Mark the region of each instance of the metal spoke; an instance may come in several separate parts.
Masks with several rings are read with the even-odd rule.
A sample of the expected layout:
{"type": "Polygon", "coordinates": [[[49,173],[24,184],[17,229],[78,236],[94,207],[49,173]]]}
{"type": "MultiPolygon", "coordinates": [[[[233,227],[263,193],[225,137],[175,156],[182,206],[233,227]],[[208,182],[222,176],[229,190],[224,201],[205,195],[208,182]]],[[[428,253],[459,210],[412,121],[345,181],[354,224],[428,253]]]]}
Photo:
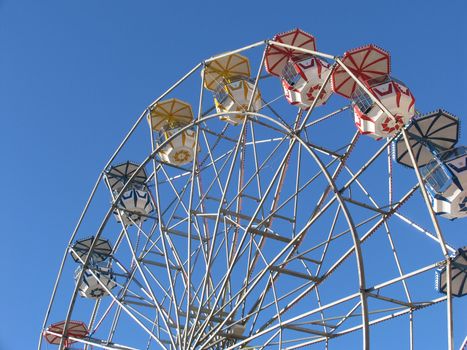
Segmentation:
{"type": "MultiPolygon", "coordinates": [[[[333,339],[361,331],[361,349],[370,348],[370,327],[403,316],[407,319],[409,348],[415,348],[415,311],[447,301],[448,349],[453,349],[452,281],[451,256],[457,250],[447,243],[425,188],[428,176],[422,177],[407,131],[403,128],[379,143],[368,144],[344,119],[354,112],[356,101],[320,100],[330,91],[332,74],[339,69],[391,120],[397,119],[340,57],[275,40],[265,40],[208,58],[194,67],[144,110],[103,168],[73,231],[60,265],[41,331],[55,336],[60,350],[77,341],[85,349],[95,348],[130,350],[137,348],[192,349],[280,348],[289,349],[308,348],[315,344],[325,349],[333,348],[333,339]],[[321,59],[326,70],[318,84],[309,88],[307,105],[298,100],[299,108],[290,105],[277,90],[277,82],[267,66],[270,50],[284,50],[289,66],[298,57],[321,59]],[[413,237],[438,243],[444,259],[428,256],[421,267],[406,259],[397,233],[401,227],[420,233],[413,237]],[[166,126],[153,128],[153,111],[173,96],[183,96],[197,86],[189,101],[196,101],[188,121],[168,121],[174,116],[167,112],[166,126]],[[146,143],[151,142],[142,161],[116,190],[108,177],[116,162],[137,152],[135,145],[146,143]],[[446,268],[447,296],[419,296],[411,278],[424,278],[441,266],[446,268]],[[405,143],[416,179],[401,181],[391,159],[391,144],[395,141],[405,143]],[[68,307],[60,312],[56,300],[62,287],[69,284],[62,274],[74,268],[78,267],[68,307]],[[131,190],[147,193],[150,209],[139,212],[123,204],[131,190]],[[168,161],[166,147],[178,147],[177,141],[189,148],[189,161],[168,161]],[[215,90],[210,81],[222,88],[243,80],[243,95],[225,92],[233,106],[226,107],[220,90],[215,90]],[[86,316],[88,335],[81,337],[68,334],[75,315],[86,316]],[[426,203],[426,215],[408,215],[401,211],[409,200],[426,203]],[[80,285],[96,283],[104,295],[91,302],[80,285]],[[65,312],[62,334],[46,328],[49,319],[65,312]],[[389,274],[372,276],[374,268],[365,266],[363,256],[366,262],[380,258],[389,274]],[[90,232],[93,236],[84,253],[79,256],[74,244],[90,232]],[[98,260],[96,251],[105,237],[110,237],[109,254],[98,260]],[[142,330],[143,337],[132,345],[122,328],[132,332],[132,326],[142,330]],[[248,66],[240,73],[224,68],[217,70],[223,61],[228,68],[236,60],[248,66]],[[256,53],[258,67],[251,77],[249,63],[243,54],[256,53]],[[339,290],[338,285],[342,274],[354,277],[354,282],[339,290]],[[99,274],[104,267],[112,277],[110,287],[99,274]],[[374,243],[383,245],[377,254],[367,242],[372,236],[374,243]],[[385,185],[375,188],[369,177],[377,179],[385,185]],[[110,191],[111,206],[102,213],[102,204],[109,200],[110,191]],[[427,221],[433,223],[433,232],[425,228],[427,221]],[[206,89],[214,91],[214,101],[208,96],[206,89]],[[143,141],[136,139],[144,132],[146,137],[143,141]],[[413,196],[419,190],[422,197],[413,196]]],[[[289,87],[284,70],[282,80],[285,90],[298,89],[297,84],[289,87]]],[[[44,349],[42,333],[37,350],[44,349]]]]}

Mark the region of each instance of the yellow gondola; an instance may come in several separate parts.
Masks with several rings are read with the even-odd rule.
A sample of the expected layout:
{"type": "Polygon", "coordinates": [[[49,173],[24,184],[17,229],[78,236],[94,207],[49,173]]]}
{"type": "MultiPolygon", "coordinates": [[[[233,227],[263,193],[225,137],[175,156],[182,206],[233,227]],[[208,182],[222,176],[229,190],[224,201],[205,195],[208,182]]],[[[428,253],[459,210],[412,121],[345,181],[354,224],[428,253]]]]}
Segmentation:
{"type": "MultiPolygon", "coordinates": [[[[147,117],[149,125],[153,131],[160,132],[163,139],[167,140],[175,134],[182,128],[189,124],[193,121],[193,112],[190,104],[175,98],[161,101],[151,107],[147,117]]],[[[188,129],[182,132],[177,136],[169,141],[165,147],[158,153],[161,160],[167,163],[179,166],[189,163],[194,160],[195,152],[195,131],[188,129]]]]}
{"type": "MultiPolygon", "coordinates": [[[[250,66],[248,58],[238,54],[232,54],[227,56],[219,58],[208,63],[204,72],[204,86],[215,93],[214,102],[218,113],[229,112],[248,112],[246,111],[258,112],[262,105],[261,95],[259,91],[250,80],[250,66]]],[[[242,122],[246,113],[240,113],[238,114],[224,114],[220,118],[232,124],[236,125],[242,122]]]]}

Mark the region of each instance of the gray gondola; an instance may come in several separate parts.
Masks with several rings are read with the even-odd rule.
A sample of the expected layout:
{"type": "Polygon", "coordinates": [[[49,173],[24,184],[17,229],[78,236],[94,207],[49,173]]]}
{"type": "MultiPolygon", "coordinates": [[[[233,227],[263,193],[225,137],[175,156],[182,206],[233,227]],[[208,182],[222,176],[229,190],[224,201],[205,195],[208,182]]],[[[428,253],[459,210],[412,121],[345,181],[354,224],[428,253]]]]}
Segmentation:
{"type": "Polygon", "coordinates": [[[131,183],[127,189],[133,188],[137,188],[142,189],[146,188],[146,182],[148,178],[144,167],[138,170],[139,164],[128,161],[120,164],[110,166],[105,172],[105,174],[107,181],[107,185],[110,186],[110,190],[115,194],[118,194],[123,188],[126,183],[133,177],[131,183]]]}
{"type": "Polygon", "coordinates": [[[152,198],[146,183],[148,178],[144,168],[139,169],[140,165],[129,161],[119,164],[110,166],[105,173],[107,185],[114,196],[120,196],[117,205],[117,209],[113,212],[118,222],[122,222],[125,225],[129,225],[138,224],[147,220],[154,209],[152,198]],[[125,186],[125,192],[121,194],[120,193],[125,186]]]}
{"type": "MultiPolygon", "coordinates": [[[[406,128],[410,144],[414,154],[416,162],[425,180],[425,186],[431,198],[433,209],[437,214],[449,219],[455,219],[467,216],[467,146],[454,147],[459,140],[459,122],[458,118],[443,110],[439,110],[416,119],[406,128]]],[[[397,162],[406,166],[413,167],[403,138],[399,137],[394,144],[394,156],[397,162]]]]}
{"type": "MultiPolygon", "coordinates": [[[[467,295],[467,247],[462,247],[464,248],[459,248],[452,258],[451,263],[451,285],[452,295],[459,297],[467,295]]],[[[436,289],[441,293],[447,294],[447,270],[446,266],[436,271],[436,289]]]]}
{"type": "Polygon", "coordinates": [[[147,220],[152,212],[154,211],[154,206],[149,191],[139,190],[134,188],[122,194],[118,202],[117,209],[114,214],[118,222],[123,222],[124,225],[129,225],[138,224],[147,220]]]}
{"type": "MultiPolygon", "coordinates": [[[[109,257],[110,257],[112,252],[112,248],[109,240],[103,238],[99,238],[96,242],[92,251],[90,259],[91,264],[93,264],[105,261],[109,257]]],[[[84,262],[94,239],[94,235],[90,237],[78,240],[74,243],[70,252],[71,255],[75,262],[80,263],[84,262]]]]}
{"type": "Polygon", "coordinates": [[[93,265],[85,270],[80,281],[78,279],[83,267],[81,266],[78,267],[75,272],[75,281],[78,285],[78,289],[81,296],[85,298],[94,299],[99,299],[108,295],[109,294],[107,290],[110,290],[116,287],[116,281],[115,276],[111,268],[106,266],[93,265]]]}

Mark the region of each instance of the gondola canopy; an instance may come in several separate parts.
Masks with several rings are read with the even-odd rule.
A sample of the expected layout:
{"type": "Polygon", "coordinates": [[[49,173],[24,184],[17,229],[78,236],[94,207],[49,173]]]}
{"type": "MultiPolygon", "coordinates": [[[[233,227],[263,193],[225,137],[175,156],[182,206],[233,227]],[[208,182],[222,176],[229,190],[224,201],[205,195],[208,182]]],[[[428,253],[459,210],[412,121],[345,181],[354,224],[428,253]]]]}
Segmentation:
{"type": "MultiPolygon", "coordinates": [[[[409,142],[413,151],[417,165],[421,167],[432,161],[434,157],[433,151],[440,152],[453,148],[459,140],[459,122],[458,118],[446,111],[440,109],[434,112],[426,114],[413,120],[406,130],[409,137],[409,142]]],[[[399,163],[409,167],[413,167],[405,142],[401,136],[393,143],[393,153],[395,160],[399,163]]]]}
{"type": "Polygon", "coordinates": [[[187,125],[193,121],[193,114],[191,104],[175,98],[171,98],[157,103],[151,107],[147,118],[150,126],[154,131],[161,131],[175,128],[187,125]]]}
{"type": "Polygon", "coordinates": [[[249,78],[251,73],[249,59],[246,57],[239,54],[232,54],[214,60],[208,63],[204,71],[204,86],[209,90],[216,91],[219,85],[230,81],[231,79],[240,77],[249,78]]]}
{"type": "Polygon", "coordinates": [[[66,332],[64,332],[65,326],[65,321],[58,322],[51,325],[44,331],[43,335],[46,340],[49,344],[60,345],[62,337],[66,337],[64,342],[65,346],[77,342],[68,338],[69,337],[80,339],[85,338],[89,333],[87,326],[83,322],[70,320],[66,328],[66,332]]]}
{"type": "MultiPolygon", "coordinates": [[[[266,50],[265,59],[265,65],[266,71],[272,75],[281,76],[286,65],[290,59],[304,56],[304,53],[295,49],[286,48],[269,44],[266,50]]],[[[316,51],[316,45],[314,36],[298,28],[287,32],[278,34],[273,37],[273,41],[313,51],[316,51]]]]}
{"type": "MultiPolygon", "coordinates": [[[[374,45],[371,44],[345,52],[341,61],[361,82],[365,82],[371,79],[377,78],[385,75],[389,75],[390,71],[390,56],[388,52],[374,45]]],[[[331,78],[331,83],[333,91],[349,99],[355,91],[358,85],[347,72],[343,67],[339,66],[333,71],[331,78]]]]}
{"type": "Polygon", "coordinates": [[[116,192],[120,192],[133,175],[136,173],[132,180],[132,185],[128,189],[135,186],[140,188],[145,187],[145,183],[148,178],[144,167],[138,170],[140,165],[129,161],[123,163],[115,165],[110,166],[105,172],[106,178],[111,191],[116,192]]]}
{"type": "MultiPolygon", "coordinates": [[[[451,285],[452,295],[457,297],[461,297],[467,295],[467,247],[462,247],[464,248],[459,248],[453,257],[451,263],[451,285]]],[[[446,266],[436,271],[436,289],[441,293],[447,294],[447,270],[446,266]]]]}
{"type": "MultiPolygon", "coordinates": [[[[94,235],[90,237],[78,240],[73,244],[72,249],[70,253],[75,262],[80,263],[85,260],[94,239],[94,235]]],[[[94,263],[98,263],[104,261],[111,256],[112,248],[108,239],[98,238],[93,248],[91,257],[94,263]]]]}

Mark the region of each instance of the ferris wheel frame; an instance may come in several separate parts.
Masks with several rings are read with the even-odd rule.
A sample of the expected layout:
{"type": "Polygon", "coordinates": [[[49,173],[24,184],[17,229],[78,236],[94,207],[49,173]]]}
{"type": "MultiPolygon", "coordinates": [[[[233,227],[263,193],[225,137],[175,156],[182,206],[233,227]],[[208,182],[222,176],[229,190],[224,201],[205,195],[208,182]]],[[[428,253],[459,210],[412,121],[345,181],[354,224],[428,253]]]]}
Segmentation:
{"type": "MultiPolygon", "coordinates": [[[[358,178],[376,158],[386,150],[396,136],[389,138],[368,161],[361,169],[352,175],[352,179],[343,188],[339,188],[327,168],[317,156],[315,152],[320,150],[304,142],[300,137],[300,131],[320,121],[307,122],[318,100],[317,96],[300,123],[292,129],[277,120],[262,113],[249,112],[241,113],[247,115],[242,125],[242,131],[250,118],[264,119],[282,129],[285,133],[289,134],[291,141],[300,143],[316,161],[327,180],[334,195],[328,205],[338,201],[348,222],[352,235],[354,246],[347,256],[355,252],[359,278],[360,291],[322,307],[318,310],[308,310],[288,322],[320,311],[339,303],[356,298],[360,299],[360,307],[362,311],[362,323],[360,327],[344,331],[348,333],[361,327],[363,338],[363,349],[369,349],[370,336],[369,329],[372,324],[376,323],[405,314],[414,312],[412,307],[375,321],[370,321],[368,315],[367,299],[372,291],[409,278],[444,264],[447,268],[447,295],[432,301],[436,303],[447,300],[447,311],[448,349],[454,349],[451,287],[451,260],[450,253],[455,252],[446,242],[433,209],[421,174],[410,145],[408,136],[404,127],[400,132],[406,144],[418,182],[412,189],[412,193],[420,189],[435,231],[435,236],[419,228],[419,230],[438,243],[445,259],[381,284],[368,287],[365,281],[364,267],[360,246],[366,237],[359,238],[355,231],[355,225],[350,214],[346,209],[346,202],[342,197],[341,192],[358,178]]],[[[99,185],[104,178],[104,171],[110,166],[136,129],[149,113],[149,109],[170,93],[193,74],[205,68],[206,64],[217,59],[264,45],[266,49],[270,45],[291,49],[333,61],[334,66],[340,66],[373,101],[387,115],[395,119],[391,113],[337,56],[293,46],[270,40],[265,40],[228,52],[210,58],[199,63],[144,110],[104,167],[94,186],[70,238],[68,246],[63,256],[47,310],[43,325],[44,330],[47,323],[66,261],[73,242],[99,185]]],[[[105,226],[115,209],[119,200],[133,178],[137,173],[152,161],[154,163],[157,153],[169,142],[179,134],[174,134],[152,150],[117,196],[112,199],[112,204],[95,235],[88,254],[84,259],[79,258],[84,267],[88,265],[90,261],[91,253],[105,226]]],[[[226,114],[235,115],[241,112],[226,112],[210,114],[205,116],[201,110],[204,88],[201,82],[200,102],[197,116],[193,122],[180,129],[179,133],[197,126],[203,122],[226,114]]],[[[64,335],[72,314],[78,293],[78,286],[75,286],[66,315],[64,335]]],[[[286,321],[255,334],[247,339],[235,344],[232,348],[238,346],[287,324],[286,321]]],[[[110,347],[103,344],[96,344],[91,341],[69,337],[72,340],[107,349],[130,349],[132,348],[115,344],[110,347]]],[[[255,82],[255,90],[258,83],[264,62],[264,52],[255,82]]],[[[111,291],[106,290],[116,303],[126,312],[126,306],[114,297],[111,291]]],[[[150,330],[128,311],[129,316],[150,334],[150,330]]],[[[207,345],[216,333],[214,333],[199,346],[207,345]]],[[[63,349],[65,337],[64,336],[58,348],[63,349]]],[[[194,176],[196,160],[194,161],[191,176],[194,176]]],[[[227,321],[227,318],[218,326],[219,330],[227,321]]],[[[196,141],[198,145],[199,130],[197,127],[196,141]]],[[[322,90],[330,78],[332,69],[327,78],[322,90]]],[[[41,349],[42,335],[39,341],[38,349],[41,349]]],[[[236,147],[235,152],[239,151],[240,139],[236,147]]],[[[407,218],[401,218],[409,221],[412,226],[417,226],[407,218]]],[[[410,335],[413,347],[413,334],[411,330],[410,335]]],[[[301,236],[297,235],[295,239],[299,240],[301,236]]],[[[155,342],[160,341],[154,336],[155,342]]],[[[341,162],[342,168],[346,167],[341,162]]],[[[101,285],[104,289],[108,287],[101,285]]],[[[296,242],[292,241],[290,245],[296,242]]]]}

